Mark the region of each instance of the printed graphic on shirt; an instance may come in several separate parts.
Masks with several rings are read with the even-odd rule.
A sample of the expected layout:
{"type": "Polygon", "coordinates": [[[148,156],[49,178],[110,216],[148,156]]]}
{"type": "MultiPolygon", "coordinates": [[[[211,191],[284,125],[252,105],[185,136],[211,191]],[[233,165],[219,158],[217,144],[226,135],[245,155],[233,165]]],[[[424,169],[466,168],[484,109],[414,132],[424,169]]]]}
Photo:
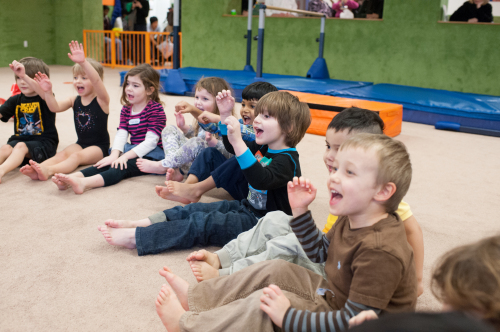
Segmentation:
{"type": "Polygon", "coordinates": [[[86,113],[85,111],[80,108],[79,109],[75,115],[77,126],[79,132],[84,132],[95,126],[95,120],[90,113],[86,113]]]}
{"type": "MultiPolygon", "coordinates": [[[[265,210],[267,202],[267,190],[258,190],[249,185],[249,191],[247,199],[250,204],[257,210],[265,210]]],[[[273,160],[263,156],[259,150],[255,155],[255,157],[260,164],[264,167],[268,166],[273,160]]]]}
{"type": "Polygon", "coordinates": [[[264,210],[266,209],[267,197],[267,190],[258,190],[249,185],[249,191],[247,199],[248,201],[255,209],[260,210],[264,210]]]}
{"type": "Polygon", "coordinates": [[[41,108],[39,102],[34,102],[32,103],[23,103],[20,105],[16,106],[16,129],[15,127],[16,136],[33,135],[40,135],[44,132],[41,114],[41,108]]]}

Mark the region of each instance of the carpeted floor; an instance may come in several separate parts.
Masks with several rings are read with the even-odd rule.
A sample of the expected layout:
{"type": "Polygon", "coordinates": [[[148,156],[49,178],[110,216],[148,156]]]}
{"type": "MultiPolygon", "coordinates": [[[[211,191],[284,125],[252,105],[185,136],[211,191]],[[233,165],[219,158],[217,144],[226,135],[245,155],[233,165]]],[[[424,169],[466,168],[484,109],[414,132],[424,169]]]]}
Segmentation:
{"type": "MultiPolygon", "coordinates": [[[[0,186],[0,221],[2,229],[0,244],[0,331],[163,331],[163,327],[156,314],[154,302],[164,280],[157,272],[164,264],[191,283],[196,282],[185,259],[190,250],[168,252],[154,256],[137,257],[137,251],[112,247],[105,242],[97,226],[109,218],[135,220],[176,205],[155,195],[154,186],[163,182],[163,177],[152,175],[125,180],[114,186],[93,190],[78,196],[71,191],[59,191],[51,181],[43,182],[33,181],[15,170],[4,177],[0,186]]],[[[403,132],[397,138],[405,143],[411,153],[414,175],[410,191],[406,198],[423,230],[425,245],[425,292],[418,300],[418,310],[437,310],[441,307],[431,294],[429,287],[430,272],[437,258],[455,246],[471,242],[500,231],[498,224],[500,175],[500,140],[496,138],[439,131],[430,126],[403,122],[403,132]]],[[[320,189],[311,209],[320,227],[324,225],[328,211],[326,183],[327,171],[323,165],[324,137],[307,135],[298,146],[303,174],[311,179],[320,189]]],[[[113,139],[119,121],[121,89],[119,85],[119,70],[105,69],[105,83],[111,98],[109,132],[113,139]]],[[[51,66],[51,76],[56,98],[61,99],[75,94],[72,85],[62,83],[72,81],[71,67],[51,66]]],[[[77,140],[71,111],[56,116],[60,140],[59,151],[77,140]]],[[[14,79],[10,68],[0,68],[0,97],[7,99],[14,79]]],[[[176,97],[163,95],[168,124],[175,124],[173,113],[174,105],[182,99],[192,102],[193,98],[176,97]]],[[[3,145],[13,133],[13,122],[0,123],[0,141],[3,145]]],[[[230,197],[222,190],[213,190],[203,198],[203,203],[230,197]]]]}

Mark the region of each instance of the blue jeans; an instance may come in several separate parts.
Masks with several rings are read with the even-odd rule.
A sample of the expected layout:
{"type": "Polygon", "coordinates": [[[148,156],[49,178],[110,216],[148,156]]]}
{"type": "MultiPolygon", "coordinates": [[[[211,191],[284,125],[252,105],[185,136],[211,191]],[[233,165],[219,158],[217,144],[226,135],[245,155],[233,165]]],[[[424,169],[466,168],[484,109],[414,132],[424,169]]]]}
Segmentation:
{"type": "Polygon", "coordinates": [[[222,201],[210,203],[194,203],[183,206],[178,206],[164,211],[167,221],[153,224],[147,227],[137,227],[135,236],[139,256],[150,254],[155,254],[172,249],[187,249],[196,245],[205,246],[211,245],[222,246],[234,239],[241,233],[250,229],[255,226],[259,219],[245,207],[246,201],[241,202],[237,201],[222,201]]]}
{"type": "Polygon", "coordinates": [[[218,188],[223,188],[236,200],[240,200],[245,199],[248,195],[248,183],[235,157],[227,159],[215,148],[206,148],[199,154],[193,162],[188,173],[197,176],[198,180],[203,181],[211,175],[217,187],[218,188]]]}

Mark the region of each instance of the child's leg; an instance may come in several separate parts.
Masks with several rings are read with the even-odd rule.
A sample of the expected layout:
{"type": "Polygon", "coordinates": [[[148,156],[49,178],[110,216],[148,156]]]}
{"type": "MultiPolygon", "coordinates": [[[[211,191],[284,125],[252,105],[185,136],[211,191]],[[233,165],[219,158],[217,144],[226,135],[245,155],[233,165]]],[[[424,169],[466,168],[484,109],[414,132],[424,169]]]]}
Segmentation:
{"type": "Polygon", "coordinates": [[[12,152],[13,148],[8,144],[4,144],[0,149],[0,165],[9,157],[12,152]]]}
{"type": "Polygon", "coordinates": [[[226,190],[235,200],[241,200],[247,198],[248,194],[248,182],[245,177],[237,160],[235,157],[228,159],[223,165],[214,170],[211,174],[217,188],[222,188],[226,190]]]}
{"type": "Polygon", "coordinates": [[[30,156],[28,148],[24,142],[18,142],[12,150],[10,154],[0,166],[0,184],[3,176],[7,173],[11,171],[21,165],[24,159],[25,158],[29,158],[30,156]]]}
{"type": "Polygon", "coordinates": [[[76,174],[81,172],[78,172],[74,175],[58,174],[58,180],[62,182],[68,186],[72,188],[75,194],[83,194],[84,191],[95,188],[103,187],[105,183],[103,178],[100,174],[88,177],[85,177],[77,175],[76,174]]]}
{"type": "Polygon", "coordinates": [[[174,181],[166,181],[166,186],[156,186],[156,193],[161,197],[165,199],[179,202],[185,204],[193,203],[198,202],[203,194],[212,189],[216,187],[212,177],[210,177],[202,181],[197,183],[191,184],[182,183],[174,181]]]}
{"type": "MultiPolygon", "coordinates": [[[[95,163],[103,158],[102,150],[96,146],[92,146],[82,149],[79,145],[75,144],[65,149],[61,153],[65,152],[65,158],[58,163],[46,163],[51,160],[39,164],[33,161],[29,162],[38,175],[38,180],[45,181],[50,177],[56,173],[61,173],[66,174],[71,172],[81,165],[87,165],[95,163]]],[[[57,156],[50,159],[55,159],[57,156]]]]}
{"type": "Polygon", "coordinates": [[[224,164],[227,159],[216,149],[211,147],[202,150],[199,154],[194,160],[189,170],[188,174],[188,178],[185,183],[194,183],[202,181],[208,178],[212,172],[220,166],[224,164]]]}

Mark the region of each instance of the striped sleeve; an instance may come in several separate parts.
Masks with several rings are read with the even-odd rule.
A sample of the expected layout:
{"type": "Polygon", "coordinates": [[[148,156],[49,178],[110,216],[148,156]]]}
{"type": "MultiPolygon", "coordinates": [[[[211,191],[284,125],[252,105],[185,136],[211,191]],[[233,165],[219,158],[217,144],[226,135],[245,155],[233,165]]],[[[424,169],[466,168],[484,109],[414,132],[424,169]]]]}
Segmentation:
{"type": "Polygon", "coordinates": [[[308,332],[310,331],[331,332],[347,331],[349,328],[349,320],[353,317],[357,315],[362,311],[367,310],[373,310],[378,316],[381,311],[380,309],[368,306],[351,301],[348,298],[343,309],[326,312],[311,312],[307,310],[298,310],[290,307],[285,314],[282,325],[283,331],[298,331],[308,332]]]}
{"type": "Polygon", "coordinates": [[[128,132],[128,123],[130,112],[130,107],[124,106],[121,111],[120,116],[120,123],[118,129],[122,129],[128,132]]]}
{"type": "Polygon", "coordinates": [[[315,224],[310,211],[308,211],[300,216],[291,220],[290,225],[297,238],[301,244],[303,249],[310,260],[316,263],[322,263],[326,261],[329,244],[330,244],[325,235],[319,230],[315,224]]]}
{"type": "Polygon", "coordinates": [[[166,117],[163,106],[159,103],[152,103],[148,112],[148,123],[147,132],[151,132],[155,134],[161,138],[161,133],[164,128],[166,124],[166,117]]]}

